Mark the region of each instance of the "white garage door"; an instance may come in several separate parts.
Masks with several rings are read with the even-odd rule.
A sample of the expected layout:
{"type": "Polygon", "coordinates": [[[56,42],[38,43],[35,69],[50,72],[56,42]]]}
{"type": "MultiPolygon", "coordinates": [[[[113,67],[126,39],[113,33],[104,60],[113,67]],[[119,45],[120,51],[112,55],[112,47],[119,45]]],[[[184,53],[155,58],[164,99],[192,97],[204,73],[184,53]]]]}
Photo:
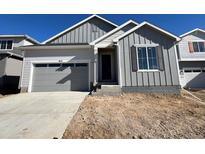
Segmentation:
{"type": "Polygon", "coordinates": [[[203,69],[186,69],[182,72],[181,73],[180,77],[181,83],[181,85],[186,88],[205,88],[205,70],[203,69]]]}
{"type": "Polygon", "coordinates": [[[88,91],[88,64],[86,63],[71,63],[61,64],[58,63],[54,64],[35,64],[34,66],[33,75],[32,90],[33,92],[52,91],[88,91]]]}

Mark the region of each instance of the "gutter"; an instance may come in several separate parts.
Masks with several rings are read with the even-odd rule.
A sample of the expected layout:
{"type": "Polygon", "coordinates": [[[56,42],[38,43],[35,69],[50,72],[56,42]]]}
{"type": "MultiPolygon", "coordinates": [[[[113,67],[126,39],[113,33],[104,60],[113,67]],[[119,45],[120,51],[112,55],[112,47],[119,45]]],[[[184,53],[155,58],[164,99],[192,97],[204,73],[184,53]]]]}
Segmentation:
{"type": "Polygon", "coordinates": [[[1,52],[1,54],[8,54],[10,56],[14,56],[19,58],[23,58],[24,57],[18,54],[16,54],[12,52],[7,51],[5,52],[1,52]]]}

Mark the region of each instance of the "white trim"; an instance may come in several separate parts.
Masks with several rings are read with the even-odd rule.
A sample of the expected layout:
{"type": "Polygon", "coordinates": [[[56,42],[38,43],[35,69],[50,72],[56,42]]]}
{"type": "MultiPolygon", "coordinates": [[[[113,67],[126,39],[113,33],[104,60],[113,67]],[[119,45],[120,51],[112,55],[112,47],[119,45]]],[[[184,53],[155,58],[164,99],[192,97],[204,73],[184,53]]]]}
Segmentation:
{"type": "Polygon", "coordinates": [[[205,33],[205,30],[199,29],[201,28],[197,28],[195,29],[194,29],[181,35],[180,34],[180,38],[181,38],[190,34],[196,31],[199,31],[205,33]]]}
{"type": "Polygon", "coordinates": [[[125,27],[127,25],[131,23],[138,25],[140,25],[138,23],[132,20],[130,20],[128,21],[116,28],[112,30],[106,34],[99,38],[90,43],[90,45],[94,45],[104,39],[108,37],[114,33],[125,27]]]}
{"type": "Polygon", "coordinates": [[[95,17],[96,17],[112,25],[116,27],[117,27],[119,26],[115,24],[110,21],[107,20],[99,16],[94,14],[95,15],[90,16],[87,18],[83,20],[72,26],[57,34],[43,42],[42,44],[45,44],[54,39],[67,32],[82,24],[95,17]]]}
{"type": "Polygon", "coordinates": [[[29,78],[28,92],[30,92],[28,93],[32,92],[33,76],[34,65],[37,64],[43,64],[58,63],[60,64],[65,63],[87,63],[88,65],[88,87],[89,89],[87,90],[90,90],[90,85],[91,77],[90,73],[91,69],[91,63],[90,65],[91,61],[89,60],[70,60],[69,62],[57,60],[40,60],[36,61],[31,61],[31,66],[30,70],[31,70],[29,78]]]}
{"type": "Polygon", "coordinates": [[[30,70],[31,70],[30,73],[29,80],[28,91],[29,93],[32,92],[32,88],[33,76],[33,71],[34,67],[33,63],[31,63],[30,70]]]}
{"type": "MultiPolygon", "coordinates": [[[[204,59],[200,59],[199,57],[199,59],[195,58],[196,59],[192,58],[183,58],[179,59],[180,63],[182,61],[205,61],[205,57],[204,59]]],[[[202,51],[202,53],[203,53],[203,52],[202,51]]]]}
{"type": "Polygon", "coordinates": [[[25,38],[32,42],[33,44],[33,42],[37,44],[39,44],[41,43],[28,35],[0,35],[0,38],[25,38]]]}
{"type": "MultiPolygon", "coordinates": [[[[9,51],[13,50],[14,44],[14,39],[5,39],[7,38],[3,39],[5,38],[0,38],[0,41],[8,41],[6,42],[11,41],[12,41],[12,48],[11,49],[1,49],[1,42],[0,45],[0,51],[9,51]]],[[[6,44],[6,48],[7,48],[8,44],[7,42],[6,44]]]]}
{"type": "MultiPolygon", "coordinates": [[[[136,47],[136,51],[137,63],[137,68],[138,66],[137,71],[140,72],[152,72],[159,71],[159,69],[150,69],[149,66],[149,61],[148,52],[147,48],[152,47],[154,47],[157,55],[156,47],[159,45],[155,44],[155,46],[140,46],[142,47],[139,46],[136,47]],[[138,48],[142,48],[143,47],[146,48],[146,57],[148,69],[140,69],[139,66],[138,49],[138,48]]],[[[159,64],[157,59],[157,64],[159,68],[159,64]]]]}
{"type": "Polygon", "coordinates": [[[94,71],[94,85],[96,85],[98,81],[98,48],[94,46],[94,67],[93,65],[94,71]]]}
{"type": "Polygon", "coordinates": [[[118,79],[119,84],[120,82],[120,87],[122,87],[122,75],[121,64],[121,60],[120,47],[119,43],[117,43],[117,47],[118,59],[118,72],[119,70],[118,79]]]}
{"type": "Polygon", "coordinates": [[[135,47],[156,47],[160,45],[158,44],[153,43],[149,44],[134,44],[135,47]]]}
{"type": "Polygon", "coordinates": [[[192,43],[197,43],[197,47],[198,51],[193,51],[193,53],[191,53],[191,54],[195,53],[193,54],[197,53],[198,55],[198,53],[205,53],[205,51],[203,51],[201,52],[200,49],[199,43],[203,43],[204,48],[205,50],[204,41],[202,40],[199,41],[195,40],[193,40],[188,42],[191,42],[194,47],[194,44],[192,43]]]}
{"type": "Polygon", "coordinates": [[[136,71],[138,72],[161,72],[157,69],[140,69],[138,70],[136,71]]]}
{"type": "Polygon", "coordinates": [[[205,40],[201,40],[195,39],[197,40],[194,39],[192,40],[189,41],[189,40],[186,42],[204,42],[205,40]]]}
{"type": "Polygon", "coordinates": [[[175,35],[171,34],[171,33],[164,30],[152,24],[145,21],[146,22],[143,22],[137,26],[135,27],[123,34],[113,40],[115,42],[117,42],[122,38],[128,35],[141,27],[145,25],[147,25],[155,29],[156,29],[161,32],[166,34],[167,35],[176,39],[176,41],[179,41],[181,39],[175,35]]]}
{"type": "Polygon", "coordinates": [[[177,65],[176,63],[177,67],[178,77],[179,81],[179,85],[181,85],[180,74],[179,64],[178,59],[178,58],[177,54],[178,56],[176,47],[177,43],[174,43],[174,48],[176,61],[177,65]]]}
{"type": "Polygon", "coordinates": [[[20,79],[19,89],[22,88],[22,80],[24,72],[24,64],[25,66],[24,62],[25,63],[24,59],[26,58],[23,58],[22,65],[22,67],[20,79]]]}

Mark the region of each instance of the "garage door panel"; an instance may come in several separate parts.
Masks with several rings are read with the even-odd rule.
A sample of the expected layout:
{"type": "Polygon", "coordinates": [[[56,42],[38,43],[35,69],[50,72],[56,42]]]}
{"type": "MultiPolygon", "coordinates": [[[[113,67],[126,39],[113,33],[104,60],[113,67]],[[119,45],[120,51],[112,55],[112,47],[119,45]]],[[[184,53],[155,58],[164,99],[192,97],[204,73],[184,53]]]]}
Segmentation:
{"type": "Polygon", "coordinates": [[[52,67],[56,65],[54,65],[51,67],[50,68],[48,63],[46,66],[47,67],[34,67],[33,80],[32,91],[79,91],[88,91],[88,64],[76,67],[72,67],[75,66],[72,64],[68,64],[73,66],[71,67],[52,67]]]}
{"type": "Polygon", "coordinates": [[[205,88],[205,73],[186,73],[185,78],[186,82],[187,80],[186,87],[195,88],[205,88]]]}
{"type": "Polygon", "coordinates": [[[57,81],[67,77],[68,76],[69,76],[70,72],[68,75],[63,74],[56,74],[58,73],[54,74],[47,74],[46,76],[42,73],[43,74],[38,74],[39,76],[34,78],[35,81],[42,81],[43,79],[43,82],[47,80],[52,81],[57,81]]]}
{"type": "Polygon", "coordinates": [[[191,70],[189,71],[185,71],[183,75],[181,76],[181,80],[182,86],[186,87],[187,88],[205,88],[205,72],[201,71],[202,72],[195,72],[195,70],[191,70]]]}

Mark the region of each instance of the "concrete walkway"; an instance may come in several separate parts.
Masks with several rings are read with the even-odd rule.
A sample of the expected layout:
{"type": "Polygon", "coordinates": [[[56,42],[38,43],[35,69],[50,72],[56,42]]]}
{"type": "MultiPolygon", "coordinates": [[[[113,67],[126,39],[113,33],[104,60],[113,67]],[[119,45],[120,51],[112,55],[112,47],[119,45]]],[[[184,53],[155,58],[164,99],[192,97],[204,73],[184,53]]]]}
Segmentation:
{"type": "Polygon", "coordinates": [[[29,93],[13,95],[6,97],[0,99],[0,138],[52,138],[54,137],[61,138],[66,128],[73,116],[75,114],[85,97],[89,93],[85,92],[47,92],[45,93],[29,93]]]}

